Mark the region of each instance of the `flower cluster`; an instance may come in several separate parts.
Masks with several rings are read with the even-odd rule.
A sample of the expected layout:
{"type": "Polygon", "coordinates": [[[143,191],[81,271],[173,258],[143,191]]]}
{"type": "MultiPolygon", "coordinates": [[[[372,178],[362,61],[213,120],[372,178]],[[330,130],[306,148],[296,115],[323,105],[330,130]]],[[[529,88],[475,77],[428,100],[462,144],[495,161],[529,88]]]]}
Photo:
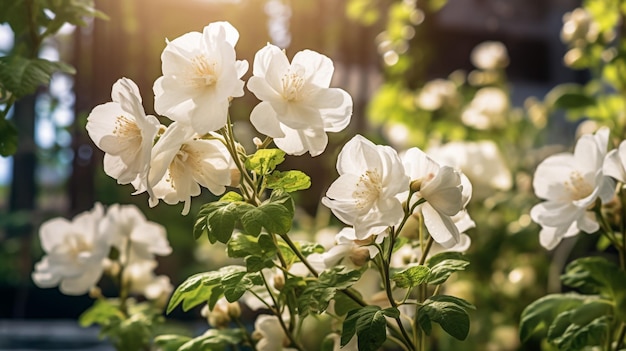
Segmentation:
{"type": "Polygon", "coordinates": [[[616,184],[612,177],[619,180],[623,179],[623,172],[624,146],[607,154],[607,150],[609,139],[609,129],[605,127],[598,130],[594,135],[586,134],[579,139],[575,147],[574,153],[560,153],[547,158],[537,167],[534,177],[533,184],[537,197],[547,200],[534,206],[530,213],[532,219],[543,227],[540,233],[540,244],[548,249],[554,248],[563,238],[574,236],[580,231],[588,233],[594,233],[600,229],[594,213],[590,210],[598,210],[597,202],[605,204],[613,198],[616,184]]]}
{"type": "MultiPolygon", "coordinates": [[[[192,32],[168,42],[161,56],[163,75],[154,82],[155,111],[172,121],[168,126],[161,125],[156,117],[145,114],[138,88],[131,79],[123,78],[113,85],[111,102],[96,106],[88,117],[87,129],[95,144],[105,152],[104,171],[121,184],[132,184],[136,190],[134,194],[148,192],[150,206],[154,206],[161,200],[169,204],[184,202],[183,214],[189,213],[191,197],[199,195],[203,186],[216,195],[224,193],[227,186],[238,184],[239,170],[232,155],[241,151],[242,147],[233,141],[224,139],[223,132],[231,127],[228,109],[232,99],[244,95],[244,81],[240,79],[248,69],[248,61],[236,60],[235,47],[240,33],[227,22],[215,22],[205,27],[202,33],[192,32]]],[[[339,132],[348,125],[352,111],[352,100],[344,90],[329,87],[334,68],[329,58],[321,54],[307,50],[297,53],[291,63],[278,47],[269,44],[256,53],[253,68],[253,75],[248,82],[248,89],[263,101],[253,109],[250,119],[258,131],[272,138],[277,146],[289,154],[300,155],[308,152],[314,157],[324,151],[328,142],[326,132],[339,132]]]]}
{"type": "MultiPolygon", "coordinates": [[[[344,90],[330,87],[334,64],[327,56],[308,50],[299,51],[290,62],[284,51],[269,43],[255,54],[251,77],[246,84],[242,79],[248,68],[248,62],[236,59],[235,46],[240,34],[227,22],[215,22],[201,32],[188,33],[167,43],[161,57],[163,75],[154,82],[155,111],[171,123],[162,126],[158,117],[146,115],[137,85],[125,77],[113,84],[112,101],[95,107],[88,118],[87,129],[95,144],[104,151],[104,171],[121,184],[132,184],[136,194],[147,192],[152,207],[162,200],[170,205],[184,202],[182,214],[190,212],[191,198],[206,188],[215,195],[224,195],[200,208],[194,226],[194,235],[227,244],[229,257],[242,258],[245,265],[230,265],[191,276],[174,291],[167,309],[168,313],[182,303],[184,310],[207,303],[202,313],[214,328],[194,339],[167,335],[155,341],[164,348],[189,349],[221,336],[230,335],[228,343],[249,345],[260,351],[303,349],[297,336],[307,315],[326,313],[345,324],[333,327],[333,333],[341,331],[341,340],[330,338],[335,347],[363,348],[370,332],[377,334],[369,349],[381,347],[388,329],[396,338],[395,342],[408,347],[418,342],[417,331],[429,333],[430,321],[417,320],[418,309],[437,309],[440,297],[452,304],[463,326],[448,330],[453,320],[432,319],[457,339],[464,339],[468,334],[470,302],[451,296],[429,296],[428,285],[439,287],[453,272],[463,270],[468,263],[459,252],[467,249],[471,240],[463,233],[475,225],[465,210],[473,191],[470,181],[457,167],[440,163],[415,147],[400,153],[389,146],[377,145],[358,134],[341,149],[337,162],[338,178],[331,184],[322,201],[346,227],[336,232],[330,245],[292,240],[291,231],[296,209],[290,193],[310,187],[310,178],[299,170],[276,170],[287,154],[319,156],[327,148],[329,132],[340,132],[348,126],[352,112],[352,98],[344,90]],[[235,137],[228,108],[234,98],[244,96],[244,86],[261,101],[250,113],[250,122],[265,139],[254,138],[257,150],[249,155],[235,137]],[[242,329],[228,335],[232,322],[242,326],[239,299],[253,310],[260,310],[253,334],[242,329]],[[351,299],[356,317],[345,316],[338,296],[351,299]],[[371,328],[356,327],[350,325],[360,318],[372,319],[371,328]],[[377,310],[394,322],[380,323],[377,310]],[[399,316],[416,321],[405,326],[399,316]],[[268,148],[272,141],[278,148],[268,148]]],[[[121,280],[131,292],[142,291],[150,298],[154,281],[152,256],[167,254],[170,250],[162,230],[144,220],[136,210],[112,205],[97,226],[97,233],[116,233],[94,246],[99,248],[85,257],[92,267],[116,268],[107,257],[112,246],[120,263],[121,280]]],[[[94,234],[91,243],[102,237],[94,234]]]]}
{"type": "Polygon", "coordinates": [[[374,236],[387,235],[389,227],[399,226],[404,217],[405,209],[421,214],[429,233],[437,243],[449,248],[459,243],[460,233],[452,217],[463,212],[471,196],[471,183],[460,171],[449,166],[441,166],[418,148],[411,148],[400,157],[395,150],[388,146],[376,145],[358,134],[344,146],[337,161],[337,170],[340,176],[330,187],[322,201],[343,222],[354,227],[354,240],[367,240],[374,236]]]}
{"type": "Polygon", "coordinates": [[[58,286],[62,293],[69,295],[80,295],[88,292],[95,287],[105,271],[127,288],[129,292],[142,295],[151,300],[165,300],[172,290],[169,278],[165,276],[155,276],[154,271],[157,265],[155,257],[169,255],[172,250],[167,239],[164,226],[147,220],[135,205],[110,205],[106,210],[98,202],[93,209],[78,215],[70,221],[64,218],[54,218],[43,223],[39,232],[41,245],[46,254],[36,265],[32,277],[36,285],[43,288],[58,286]]]}

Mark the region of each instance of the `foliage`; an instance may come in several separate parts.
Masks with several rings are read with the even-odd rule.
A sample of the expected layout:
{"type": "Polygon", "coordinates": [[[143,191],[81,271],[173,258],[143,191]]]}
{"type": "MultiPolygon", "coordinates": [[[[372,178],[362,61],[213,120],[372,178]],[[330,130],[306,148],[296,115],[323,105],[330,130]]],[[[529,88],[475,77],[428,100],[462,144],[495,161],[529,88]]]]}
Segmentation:
{"type": "Polygon", "coordinates": [[[106,19],[106,15],[94,8],[93,0],[17,0],[15,1],[3,1],[0,5],[0,23],[8,23],[17,39],[11,52],[6,56],[0,58],[0,101],[2,108],[0,112],[0,136],[2,136],[0,146],[0,156],[8,156],[14,154],[17,149],[17,130],[7,118],[9,112],[15,101],[27,95],[35,93],[38,87],[48,85],[53,74],[58,71],[74,75],[75,69],[71,66],[62,62],[55,62],[44,59],[38,58],[39,50],[44,41],[58,32],[65,23],[82,26],[87,25],[86,19],[95,17],[106,19]]]}

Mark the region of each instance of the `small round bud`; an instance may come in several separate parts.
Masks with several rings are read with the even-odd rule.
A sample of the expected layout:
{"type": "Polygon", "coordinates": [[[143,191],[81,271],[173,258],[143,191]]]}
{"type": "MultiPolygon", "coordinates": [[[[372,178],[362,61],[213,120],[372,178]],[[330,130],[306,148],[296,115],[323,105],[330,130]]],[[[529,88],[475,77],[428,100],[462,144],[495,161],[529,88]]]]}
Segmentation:
{"type": "Polygon", "coordinates": [[[261,139],[257,137],[254,137],[252,141],[253,141],[254,145],[258,148],[262,146],[263,143],[261,139]]]}
{"type": "Polygon", "coordinates": [[[420,179],[412,180],[410,184],[410,189],[412,192],[416,192],[420,191],[423,181],[423,180],[421,177],[420,179]]]}
{"type": "Polygon", "coordinates": [[[273,278],[274,287],[278,290],[282,290],[285,284],[285,278],[282,272],[280,270],[273,278]]]}

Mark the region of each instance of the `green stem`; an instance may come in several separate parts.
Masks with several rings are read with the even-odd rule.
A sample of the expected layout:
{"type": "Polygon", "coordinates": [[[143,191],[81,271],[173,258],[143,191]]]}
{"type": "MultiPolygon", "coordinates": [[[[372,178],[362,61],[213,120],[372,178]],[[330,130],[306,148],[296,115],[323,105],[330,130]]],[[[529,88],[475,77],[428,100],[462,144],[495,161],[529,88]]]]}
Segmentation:
{"type": "Polygon", "coordinates": [[[305,257],[300,251],[289,237],[288,235],[281,235],[281,237],[287,244],[300,260],[316,278],[319,277],[319,273],[315,270],[305,257]]]}
{"type": "Polygon", "coordinates": [[[228,114],[226,126],[220,131],[225,140],[225,144],[237,168],[241,175],[242,179],[240,186],[242,193],[247,201],[255,205],[259,203],[258,195],[255,190],[256,190],[255,183],[248,173],[243,164],[235,143],[235,139],[230,116],[228,114]],[[250,191],[254,192],[251,194],[248,192],[250,191]]]}
{"type": "MultiPolygon", "coordinates": [[[[392,229],[389,238],[389,245],[387,249],[387,257],[384,257],[381,259],[382,263],[381,275],[383,278],[386,294],[388,299],[390,303],[393,308],[397,308],[398,306],[393,296],[393,293],[391,288],[390,269],[390,264],[394,246],[395,244],[395,236],[394,229],[392,229]]],[[[411,338],[404,327],[400,318],[396,317],[395,319],[399,329],[403,337],[412,348],[411,338]]],[[[404,217],[407,218],[411,214],[407,213],[404,217]]],[[[405,219],[402,224],[407,221],[405,219]]]]}
{"type": "MultiPolygon", "coordinates": [[[[319,278],[319,273],[315,270],[289,237],[286,235],[281,235],[281,239],[282,238],[301,261],[305,265],[312,275],[319,278]]],[[[359,297],[350,289],[341,290],[341,292],[361,306],[367,306],[368,304],[359,297]]],[[[410,339],[403,328],[400,322],[401,329],[399,333],[402,334],[405,339],[404,344],[409,347],[409,350],[414,350],[411,343],[410,339]]],[[[396,332],[399,331],[391,325],[387,325],[396,332]]]]}
{"type": "Polygon", "coordinates": [[[285,334],[290,341],[291,344],[297,349],[301,351],[305,349],[299,344],[290,331],[290,328],[286,324],[283,319],[281,311],[276,299],[272,293],[269,285],[267,281],[263,275],[261,275],[265,286],[271,298],[274,305],[271,309],[274,314],[277,318],[285,334]]]}

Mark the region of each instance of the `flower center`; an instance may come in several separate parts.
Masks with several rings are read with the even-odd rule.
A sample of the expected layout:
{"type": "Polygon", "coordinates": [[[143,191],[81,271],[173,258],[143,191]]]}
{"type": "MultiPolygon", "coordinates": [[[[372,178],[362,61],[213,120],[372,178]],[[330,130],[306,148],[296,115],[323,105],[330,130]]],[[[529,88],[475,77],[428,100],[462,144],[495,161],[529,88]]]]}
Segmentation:
{"type": "Polygon", "coordinates": [[[216,67],[218,63],[210,61],[205,55],[199,55],[192,58],[194,69],[194,83],[198,86],[211,86],[215,84],[217,80],[216,67]]]}
{"type": "Polygon", "coordinates": [[[289,69],[287,73],[281,78],[282,88],[282,97],[288,101],[296,101],[300,99],[299,93],[305,82],[305,80],[302,76],[304,73],[304,69],[296,65],[295,70],[289,69]]]}
{"type": "Polygon", "coordinates": [[[75,260],[77,260],[83,252],[90,252],[93,246],[85,240],[84,236],[77,233],[76,234],[68,235],[65,240],[71,256],[75,260]]]}
{"type": "Polygon", "coordinates": [[[377,169],[372,170],[368,170],[363,174],[360,177],[353,195],[356,203],[356,207],[361,210],[369,210],[378,199],[382,190],[382,178],[377,169]]]}
{"type": "Polygon", "coordinates": [[[122,115],[117,117],[114,124],[113,135],[119,138],[130,139],[138,137],[141,138],[141,131],[137,124],[132,120],[122,115]]]}
{"type": "Polygon", "coordinates": [[[176,189],[176,182],[180,180],[191,172],[192,173],[196,173],[201,172],[201,164],[203,161],[203,157],[202,153],[187,144],[183,144],[172,161],[169,167],[169,177],[165,180],[169,182],[173,189],[176,189]]]}
{"type": "Polygon", "coordinates": [[[588,196],[593,192],[593,188],[590,184],[586,182],[583,176],[577,171],[574,171],[570,173],[569,181],[567,179],[564,183],[565,188],[570,192],[570,196],[572,200],[579,200],[584,198],[588,196]]]}

